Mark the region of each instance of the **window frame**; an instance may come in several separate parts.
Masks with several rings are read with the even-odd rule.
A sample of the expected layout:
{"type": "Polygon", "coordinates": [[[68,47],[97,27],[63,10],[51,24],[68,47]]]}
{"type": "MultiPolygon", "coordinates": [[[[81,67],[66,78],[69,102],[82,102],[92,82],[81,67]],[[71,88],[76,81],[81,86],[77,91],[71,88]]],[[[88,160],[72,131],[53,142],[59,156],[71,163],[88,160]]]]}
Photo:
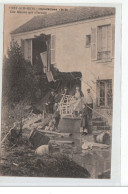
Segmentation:
{"type": "Polygon", "coordinates": [[[112,91],[113,93],[112,88],[112,79],[108,79],[104,80],[97,80],[96,85],[96,94],[97,92],[96,96],[97,100],[96,106],[97,104],[97,107],[102,108],[112,108],[113,104],[113,96],[112,91]],[[102,97],[100,99],[100,83],[102,83],[103,82],[105,87],[104,88],[105,95],[104,96],[104,105],[100,105],[100,100],[102,97]],[[111,93],[111,97],[107,97],[109,96],[107,95],[109,90],[111,90],[110,93],[111,93]],[[108,103],[109,99],[111,102],[111,104],[108,103]]]}

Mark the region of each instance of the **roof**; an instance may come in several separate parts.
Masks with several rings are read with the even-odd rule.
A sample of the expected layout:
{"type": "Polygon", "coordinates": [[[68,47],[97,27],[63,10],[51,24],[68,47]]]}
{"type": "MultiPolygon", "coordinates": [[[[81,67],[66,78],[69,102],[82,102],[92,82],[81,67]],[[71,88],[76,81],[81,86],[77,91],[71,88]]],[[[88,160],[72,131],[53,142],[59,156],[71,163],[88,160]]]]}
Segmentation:
{"type": "Polygon", "coordinates": [[[45,15],[35,16],[30,20],[13,31],[12,30],[11,34],[16,34],[25,32],[29,32],[35,30],[41,29],[49,27],[54,26],[76,22],[86,20],[98,18],[106,16],[115,15],[115,8],[103,7],[79,7],[75,8],[72,8],[67,11],[59,11],[45,15]]]}

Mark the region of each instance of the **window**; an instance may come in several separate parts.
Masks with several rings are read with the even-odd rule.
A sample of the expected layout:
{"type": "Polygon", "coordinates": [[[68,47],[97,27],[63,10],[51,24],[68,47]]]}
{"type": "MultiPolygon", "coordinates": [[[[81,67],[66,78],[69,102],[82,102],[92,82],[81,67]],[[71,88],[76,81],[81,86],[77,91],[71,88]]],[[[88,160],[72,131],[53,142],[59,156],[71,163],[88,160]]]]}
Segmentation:
{"type": "Polygon", "coordinates": [[[31,46],[32,42],[31,39],[25,39],[27,40],[22,40],[21,43],[22,51],[24,55],[24,58],[27,60],[31,61],[31,57],[32,57],[31,53],[32,45],[31,46]]]}
{"type": "Polygon", "coordinates": [[[111,25],[106,25],[102,26],[99,26],[97,30],[98,30],[97,33],[97,41],[98,39],[97,49],[98,53],[97,51],[97,59],[99,60],[106,59],[110,59],[111,57],[111,25]]]}
{"type": "Polygon", "coordinates": [[[86,47],[89,47],[91,44],[91,35],[86,35],[86,47]]]}
{"type": "Polygon", "coordinates": [[[101,107],[107,107],[111,108],[112,106],[112,80],[98,80],[97,83],[97,105],[101,107]]]}
{"type": "Polygon", "coordinates": [[[110,61],[113,57],[114,59],[115,47],[115,24],[106,24],[108,25],[104,25],[95,27],[91,27],[91,59],[93,60],[106,61],[104,62],[110,61]]]}

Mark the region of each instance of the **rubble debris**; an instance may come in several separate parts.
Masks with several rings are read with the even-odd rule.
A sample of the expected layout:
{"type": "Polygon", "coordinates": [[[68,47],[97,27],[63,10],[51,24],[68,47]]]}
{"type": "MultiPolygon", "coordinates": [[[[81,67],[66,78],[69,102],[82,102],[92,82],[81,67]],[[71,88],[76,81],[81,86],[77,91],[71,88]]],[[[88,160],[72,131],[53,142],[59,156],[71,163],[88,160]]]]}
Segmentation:
{"type": "Polygon", "coordinates": [[[33,110],[31,111],[35,114],[42,114],[42,110],[41,112],[40,110],[35,107],[37,106],[33,106],[32,108],[33,110]]]}
{"type": "Polygon", "coordinates": [[[52,134],[62,137],[69,137],[73,135],[70,133],[61,133],[54,131],[49,131],[37,129],[39,130],[36,130],[42,133],[48,134],[52,134]]]}
{"type": "MultiPolygon", "coordinates": [[[[54,114],[48,124],[46,125],[45,130],[48,131],[49,130],[50,131],[54,131],[58,130],[58,127],[60,119],[60,114],[58,110],[55,110],[54,114]]],[[[57,106],[58,106],[58,105],[57,104],[57,106]]]]}
{"type": "Polygon", "coordinates": [[[9,138],[11,129],[9,131],[2,140],[1,143],[2,145],[5,141],[5,140],[9,138]]]}
{"type": "Polygon", "coordinates": [[[37,129],[44,129],[47,124],[48,126],[48,124],[52,118],[52,115],[49,115],[44,119],[42,114],[37,115],[33,114],[30,114],[27,118],[23,120],[23,130],[28,129],[26,130],[31,130],[36,128],[37,129]]]}
{"type": "Polygon", "coordinates": [[[101,143],[105,144],[110,145],[111,141],[110,133],[108,132],[104,132],[100,134],[95,137],[95,139],[97,143],[101,143]]]}
{"type": "Polygon", "coordinates": [[[111,147],[109,145],[97,143],[92,142],[88,142],[87,140],[83,142],[85,143],[82,144],[82,149],[87,150],[87,149],[91,149],[95,147],[102,148],[100,149],[105,149],[111,147]]]}
{"type": "Polygon", "coordinates": [[[14,143],[18,143],[19,139],[22,135],[21,129],[19,128],[18,123],[14,123],[14,127],[12,128],[10,132],[11,138],[11,142],[14,143]]]}
{"type": "Polygon", "coordinates": [[[15,163],[11,163],[14,165],[18,167],[19,165],[15,163]]]}
{"type": "Polygon", "coordinates": [[[45,128],[46,131],[55,131],[56,130],[55,125],[55,119],[52,118],[49,123],[45,128]]]}
{"type": "Polygon", "coordinates": [[[110,171],[111,173],[110,169],[108,169],[102,173],[99,173],[98,175],[98,179],[110,179],[110,171]]]}
{"type": "Polygon", "coordinates": [[[29,141],[33,147],[34,148],[36,148],[42,145],[47,145],[50,140],[50,138],[44,134],[43,134],[35,129],[33,130],[32,130],[29,137],[29,141]]]}
{"type": "Polygon", "coordinates": [[[7,139],[11,142],[15,144],[17,144],[22,136],[22,127],[20,123],[16,122],[13,124],[13,126],[5,136],[1,142],[2,145],[5,141],[7,139]]]}
{"type": "MultiPolygon", "coordinates": [[[[61,149],[63,145],[64,147],[64,144],[68,144],[72,145],[67,147],[69,148],[70,147],[71,148],[74,143],[73,141],[66,141],[54,140],[50,140],[48,146],[49,144],[49,151],[52,152],[57,152],[58,151],[59,153],[60,149],[60,147],[61,149]]],[[[66,146],[65,147],[66,149],[66,146]]]]}
{"type": "Polygon", "coordinates": [[[16,144],[12,144],[14,145],[10,148],[8,149],[10,150],[17,146],[16,144]]]}
{"type": "Polygon", "coordinates": [[[23,129],[32,129],[32,126],[33,124],[41,119],[42,119],[42,114],[37,115],[33,114],[30,114],[28,117],[23,120],[23,129]]]}
{"type": "Polygon", "coordinates": [[[68,141],[64,140],[66,141],[58,140],[50,140],[50,142],[52,142],[53,144],[53,142],[59,145],[62,144],[74,144],[74,141],[68,141]]]}
{"type": "Polygon", "coordinates": [[[53,140],[50,140],[48,144],[49,148],[49,152],[51,153],[55,152],[59,152],[60,150],[60,145],[56,144],[57,143],[53,140]]]}
{"type": "Polygon", "coordinates": [[[110,146],[109,145],[97,143],[93,143],[92,147],[97,147],[103,149],[109,148],[110,146]]]}
{"type": "Polygon", "coordinates": [[[61,144],[60,147],[60,153],[67,154],[72,154],[73,150],[73,145],[71,144],[61,144]]]}
{"type": "Polygon", "coordinates": [[[86,141],[82,144],[82,148],[83,150],[92,149],[93,145],[93,142],[90,142],[86,141]]]}
{"type": "Polygon", "coordinates": [[[39,147],[38,147],[35,152],[35,154],[41,156],[45,154],[48,154],[49,152],[49,146],[47,145],[43,145],[39,147]]]}

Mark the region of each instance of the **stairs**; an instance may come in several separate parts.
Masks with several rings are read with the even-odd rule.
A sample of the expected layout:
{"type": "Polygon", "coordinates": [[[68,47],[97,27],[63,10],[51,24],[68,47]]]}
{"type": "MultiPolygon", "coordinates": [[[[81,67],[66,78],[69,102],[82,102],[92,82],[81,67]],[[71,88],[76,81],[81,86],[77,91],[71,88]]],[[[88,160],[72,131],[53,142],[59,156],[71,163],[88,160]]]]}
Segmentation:
{"type": "Polygon", "coordinates": [[[111,126],[106,122],[108,121],[104,121],[106,120],[100,117],[96,117],[98,118],[93,118],[91,122],[91,125],[92,131],[101,130],[111,130],[111,126]]]}

